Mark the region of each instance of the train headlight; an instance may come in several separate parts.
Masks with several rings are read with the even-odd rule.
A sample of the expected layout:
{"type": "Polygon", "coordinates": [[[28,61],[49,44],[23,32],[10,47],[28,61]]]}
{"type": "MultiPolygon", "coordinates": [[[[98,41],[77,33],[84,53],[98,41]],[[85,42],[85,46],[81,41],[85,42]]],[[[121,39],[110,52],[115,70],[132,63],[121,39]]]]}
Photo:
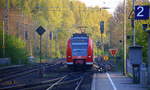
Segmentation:
{"type": "Polygon", "coordinates": [[[68,56],[69,59],[71,56],[68,56]]]}
{"type": "Polygon", "coordinates": [[[91,58],[91,56],[87,56],[90,58],[91,58]]]}

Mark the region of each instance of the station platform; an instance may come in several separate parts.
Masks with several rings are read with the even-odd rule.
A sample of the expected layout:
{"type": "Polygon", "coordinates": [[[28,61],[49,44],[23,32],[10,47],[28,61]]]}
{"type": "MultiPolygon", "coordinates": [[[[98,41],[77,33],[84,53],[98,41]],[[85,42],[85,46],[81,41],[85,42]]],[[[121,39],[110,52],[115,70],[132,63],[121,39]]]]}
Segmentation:
{"type": "Polygon", "coordinates": [[[140,84],[134,84],[132,83],[132,79],[128,77],[124,76],[120,73],[110,72],[111,73],[106,72],[108,73],[96,73],[93,75],[93,79],[92,83],[91,90],[147,90],[146,87],[145,87],[140,84]]]}

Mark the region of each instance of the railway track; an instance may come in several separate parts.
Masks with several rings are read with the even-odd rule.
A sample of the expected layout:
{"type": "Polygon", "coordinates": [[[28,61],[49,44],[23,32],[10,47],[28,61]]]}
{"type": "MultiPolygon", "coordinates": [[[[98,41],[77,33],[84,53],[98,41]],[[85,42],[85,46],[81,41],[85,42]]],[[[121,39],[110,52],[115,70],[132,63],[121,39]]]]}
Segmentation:
{"type": "Polygon", "coordinates": [[[15,89],[28,90],[38,90],[39,88],[50,87],[48,86],[52,85],[52,87],[57,83],[59,82],[66,77],[67,77],[67,73],[66,75],[59,77],[48,80],[41,81],[39,82],[35,82],[31,84],[19,84],[15,86],[9,86],[0,88],[0,90],[4,90],[15,89]]]}
{"type": "MultiPolygon", "coordinates": [[[[4,75],[0,75],[1,76],[0,81],[0,87],[6,87],[4,86],[8,87],[12,85],[16,86],[16,81],[18,85],[18,83],[24,83],[21,85],[24,85],[28,82],[33,81],[33,79],[39,78],[37,77],[35,78],[34,76],[36,75],[38,76],[39,74],[38,75],[39,71],[40,67],[41,69],[41,65],[33,65],[35,66],[27,67],[21,67],[20,69],[16,68],[15,69],[9,68],[12,70],[7,70],[10,71],[11,71],[11,72],[3,74],[4,75]],[[33,77],[33,72],[34,74],[34,75],[33,77]]],[[[60,65],[57,64],[43,64],[43,67],[48,70],[53,69],[50,71],[54,71],[53,68],[57,68],[55,67],[60,65]]],[[[43,71],[45,71],[44,69],[43,71]]]]}
{"type": "Polygon", "coordinates": [[[12,74],[16,74],[21,72],[29,70],[33,68],[36,68],[37,66],[38,65],[30,66],[25,66],[24,64],[24,66],[13,68],[8,69],[1,72],[0,73],[0,78],[1,78],[12,75],[12,74]]]}
{"type": "Polygon", "coordinates": [[[86,72],[78,72],[74,73],[71,73],[73,74],[69,75],[66,77],[57,82],[50,86],[51,87],[46,88],[46,90],[80,90],[81,87],[83,83],[84,79],[87,74],[86,72]]]}
{"type": "MultiPolygon", "coordinates": [[[[27,66],[23,65],[23,66],[13,68],[3,69],[0,71],[0,83],[6,80],[17,77],[18,76],[30,73],[36,71],[40,68],[41,68],[39,64],[34,64],[36,65],[27,66]]],[[[46,68],[51,67],[56,65],[47,64],[46,65],[42,65],[46,68]]]]}
{"type": "Polygon", "coordinates": [[[20,90],[18,89],[25,90],[80,90],[81,85],[82,86],[84,79],[85,75],[87,75],[87,73],[71,72],[73,73],[66,74],[60,77],[55,78],[51,79],[38,82],[36,82],[32,84],[22,84],[14,86],[11,86],[0,88],[0,90],[7,90],[11,89],[15,90],[13,89],[17,90],[15,89],[20,90]],[[71,89],[70,87],[71,85],[71,89]]]}
{"type": "Polygon", "coordinates": [[[15,89],[28,90],[37,90],[37,88],[39,88],[49,86],[49,84],[50,84],[54,83],[58,81],[62,78],[64,77],[60,77],[58,78],[52,79],[39,82],[36,82],[32,84],[20,84],[15,86],[11,86],[0,88],[0,90],[4,90],[15,89]]]}
{"type": "Polygon", "coordinates": [[[14,65],[16,66],[12,66],[1,68],[0,71],[0,78],[7,74],[12,72],[13,71],[17,71],[15,70],[20,69],[24,67],[24,65],[14,65]]]}
{"type": "MultiPolygon", "coordinates": [[[[20,77],[21,76],[31,73],[37,71],[39,66],[37,65],[33,65],[35,66],[25,67],[26,66],[22,67],[16,68],[12,70],[11,68],[12,71],[8,72],[10,73],[5,73],[1,75],[0,76],[0,83],[2,83],[9,80],[20,77]]],[[[8,69],[8,71],[9,71],[9,70],[8,69]]]]}
{"type": "MultiPolygon", "coordinates": [[[[64,64],[60,63],[61,64],[57,63],[59,64],[43,64],[43,65],[45,69],[44,71],[50,76],[47,77],[46,75],[46,78],[33,78],[35,74],[37,74],[38,76],[39,65],[34,67],[35,68],[28,68],[28,71],[27,69],[22,72],[16,71],[16,73],[14,74],[0,79],[0,84],[4,82],[11,81],[15,80],[17,83],[13,84],[0,86],[0,90],[7,90],[11,89],[16,90],[48,90],[80,90],[80,86],[81,87],[84,80],[84,78],[86,74],[85,72],[71,72],[66,69],[64,64]],[[34,71],[35,72],[34,75],[32,75],[34,71]],[[71,88],[69,87],[67,86],[71,86],[71,88]],[[30,81],[31,78],[31,83],[30,81]],[[55,75],[52,75],[53,74],[55,75]],[[27,79],[29,80],[26,80],[27,79]],[[24,81],[25,80],[27,81],[24,81]]],[[[14,73],[13,71],[12,73],[14,73]]]]}

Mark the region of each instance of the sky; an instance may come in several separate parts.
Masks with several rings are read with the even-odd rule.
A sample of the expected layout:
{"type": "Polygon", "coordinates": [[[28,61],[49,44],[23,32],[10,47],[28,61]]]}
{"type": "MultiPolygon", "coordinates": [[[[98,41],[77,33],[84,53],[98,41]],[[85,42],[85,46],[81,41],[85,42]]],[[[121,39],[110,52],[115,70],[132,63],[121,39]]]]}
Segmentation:
{"type": "Polygon", "coordinates": [[[111,8],[107,10],[112,14],[114,14],[112,13],[116,10],[115,9],[120,2],[123,2],[123,0],[78,0],[84,3],[89,7],[93,7],[98,6],[103,7],[107,7],[111,8]]]}

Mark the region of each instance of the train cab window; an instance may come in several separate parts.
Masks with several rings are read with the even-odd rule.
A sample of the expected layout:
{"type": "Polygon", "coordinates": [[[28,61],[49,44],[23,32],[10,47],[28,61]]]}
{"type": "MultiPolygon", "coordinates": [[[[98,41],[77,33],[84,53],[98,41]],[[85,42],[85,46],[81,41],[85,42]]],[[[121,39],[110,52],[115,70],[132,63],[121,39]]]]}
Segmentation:
{"type": "Polygon", "coordinates": [[[72,44],[71,42],[72,46],[72,55],[75,56],[87,56],[88,42],[88,38],[87,37],[85,38],[86,37],[82,38],[81,37],[79,38],[75,37],[77,38],[72,38],[72,44]]]}

